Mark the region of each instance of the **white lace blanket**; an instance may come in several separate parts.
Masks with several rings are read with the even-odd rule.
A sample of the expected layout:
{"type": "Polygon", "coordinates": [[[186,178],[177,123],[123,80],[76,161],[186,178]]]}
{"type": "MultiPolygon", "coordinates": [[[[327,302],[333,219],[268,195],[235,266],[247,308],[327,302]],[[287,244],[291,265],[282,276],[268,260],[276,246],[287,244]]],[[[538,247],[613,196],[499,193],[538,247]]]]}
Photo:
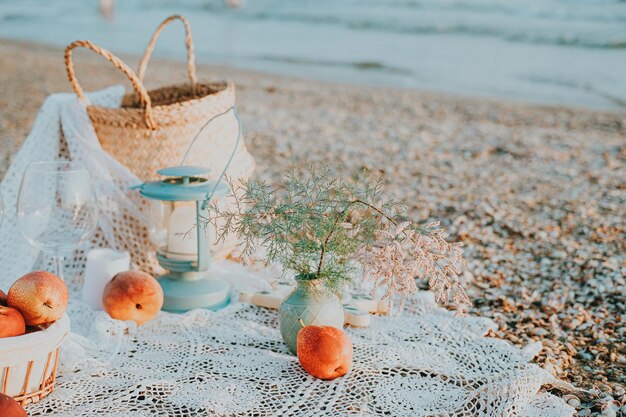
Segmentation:
{"type": "MultiPolygon", "coordinates": [[[[560,384],[548,372],[529,362],[541,347],[536,345],[519,350],[503,340],[482,337],[493,324],[490,320],[473,317],[455,319],[444,309],[437,307],[429,293],[420,293],[408,302],[406,312],[400,317],[375,317],[371,328],[347,330],[354,342],[354,367],[347,376],[331,381],[321,381],[307,375],[280,339],[276,311],[235,303],[220,312],[194,311],[184,315],[162,313],[154,320],[137,329],[131,324],[112,320],[104,312],[94,312],[78,300],[82,259],[77,256],[67,271],[71,293],[69,313],[73,332],[63,345],[56,389],[48,398],[27,408],[30,416],[143,416],[338,416],[349,415],[424,416],[535,416],[550,417],[573,416],[574,410],[557,397],[539,391],[542,386],[560,384]]],[[[64,136],[75,158],[84,161],[96,175],[99,192],[114,193],[137,181],[130,173],[100,150],[84,109],[69,95],[55,95],[44,104],[31,133],[16,157],[1,187],[8,212],[0,234],[1,288],[6,289],[12,281],[37,263],[38,254],[20,235],[13,216],[19,181],[26,166],[30,161],[52,159],[59,155],[60,119],[63,123],[64,136]]],[[[221,272],[229,272],[234,289],[263,285],[263,280],[238,266],[224,264],[221,272]]],[[[115,106],[123,92],[118,87],[90,96],[93,102],[115,106]]],[[[109,218],[102,219],[105,234],[109,218]]],[[[124,199],[129,210],[134,202],[124,199]]]]}
{"type": "MultiPolygon", "coordinates": [[[[118,354],[111,356],[122,323],[111,320],[103,313],[94,313],[87,306],[72,303],[73,333],[64,345],[57,388],[45,401],[28,407],[31,416],[186,416],[343,416],[348,415],[377,416],[508,416],[559,417],[572,416],[575,411],[559,398],[539,390],[544,385],[560,384],[548,372],[529,362],[541,347],[533,344],[521,350],[502,340],[482,336],[493,324],[490,320],[474,317],[456,318],[435,304],[430,293],[423,292],[414,297],[408,305],[409,310],[399,317],[375,317],[371,328],[347,330],[354,344],[354,365],[347,376],[331,381],[320,381],[306,374],[281,340],[275,311],[238,303],[218,312],[199,310],[180,315],[161,313],[157,319],[137,329],[132,326],[118,354]]],[[[242,283],[240,275],[232,283],[242,283]]]]}

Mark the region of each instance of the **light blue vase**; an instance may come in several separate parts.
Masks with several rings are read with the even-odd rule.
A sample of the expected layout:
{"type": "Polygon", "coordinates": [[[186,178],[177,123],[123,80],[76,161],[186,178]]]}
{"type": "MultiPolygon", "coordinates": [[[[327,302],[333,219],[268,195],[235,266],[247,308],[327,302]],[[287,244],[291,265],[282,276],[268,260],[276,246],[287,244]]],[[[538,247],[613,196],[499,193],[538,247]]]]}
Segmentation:
{"type": "Polygon", "coordinates": [[[344,320],[344,310],[340,299],[338,295],[328,290],[321,279],[300,279],[296,278],[297,286],[281,304],[278,311],[279,325],[281,334],[291,353],[296,354],[298,332],[302,327],[300,320],[306,325],[329,326],[343,328],[344,320]]]}

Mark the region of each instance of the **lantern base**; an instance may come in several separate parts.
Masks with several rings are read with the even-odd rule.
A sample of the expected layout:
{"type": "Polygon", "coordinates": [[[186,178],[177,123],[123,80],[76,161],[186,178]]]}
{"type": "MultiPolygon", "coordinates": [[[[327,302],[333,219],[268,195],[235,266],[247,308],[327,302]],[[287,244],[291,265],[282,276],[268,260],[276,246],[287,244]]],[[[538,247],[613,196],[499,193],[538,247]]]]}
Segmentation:
{"type": "Polygon", "coordinates": [[[180,280],[166,275],[158,279],[164,293],[164,303],[162,309],[171,312],[185,312],[192,309],[201,308],[213,310],[217,310],[222,308],[229,304],[230,300],[230,289],[228,284],[222,279],[213,277],[193,280],[180,280]]]}

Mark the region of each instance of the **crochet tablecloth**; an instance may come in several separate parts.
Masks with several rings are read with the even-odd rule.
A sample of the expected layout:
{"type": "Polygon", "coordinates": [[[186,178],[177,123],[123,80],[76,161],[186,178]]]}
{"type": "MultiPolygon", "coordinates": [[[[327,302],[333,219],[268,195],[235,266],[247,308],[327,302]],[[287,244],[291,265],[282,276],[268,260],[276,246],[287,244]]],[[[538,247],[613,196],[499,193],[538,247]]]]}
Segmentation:
{"type": "MultiPolygon", "coordinates": [[[[168,416],[340,416],[349,415],[378,416],[573,416],[574,410],[559,398],[542,390],[542,386],[560,385],[547,371],[529,362],[542,347],[537,343],[520,350],[504,340],[483,336],[495,324],[486,318],[457,317],[435,304],[431,292],[421,292],[412,297],[401,316],[375,316],[369,328],[345,328],[354,343],[353,367],[346,376],[328,382],[311,377],[300,367],[297,357],[290,354],[279,333],[276,311],[237,302],[220,311],[197,310],[184,314],[160,313],[156,319],[137,328],[131,323],[112,320],[103,312],[94,312],[87,305],[74,301],[69,311],[73,332],[63,345],[56,389],[48,398],[27,408],[31,416],[168,416]]],[[[234,297],[239,288],[258,284],[230,273],[234,297]]]]}

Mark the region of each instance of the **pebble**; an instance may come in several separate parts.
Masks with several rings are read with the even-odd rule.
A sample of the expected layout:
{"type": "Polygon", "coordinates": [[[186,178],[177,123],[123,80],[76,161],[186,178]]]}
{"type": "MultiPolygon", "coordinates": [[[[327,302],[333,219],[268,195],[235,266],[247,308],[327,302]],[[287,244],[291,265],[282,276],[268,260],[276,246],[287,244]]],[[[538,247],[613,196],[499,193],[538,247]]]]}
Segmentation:
{"type": "Polygon", "coordinates": [[[564,400],[571,406],[575,408],[578,408],[581,404],[581,402],[579,398],[574,395],[568,394],[570,395],[567,395],[563,396],[563,400],[564,400]]]}
{"type": "Polygon", "coordinates": [[[620,410],[620,403],[614,400],[610,401],[603,406],[602,407],[602,414],[600,414],[604,417],[617,417],[617,414],[620,410]]]}

